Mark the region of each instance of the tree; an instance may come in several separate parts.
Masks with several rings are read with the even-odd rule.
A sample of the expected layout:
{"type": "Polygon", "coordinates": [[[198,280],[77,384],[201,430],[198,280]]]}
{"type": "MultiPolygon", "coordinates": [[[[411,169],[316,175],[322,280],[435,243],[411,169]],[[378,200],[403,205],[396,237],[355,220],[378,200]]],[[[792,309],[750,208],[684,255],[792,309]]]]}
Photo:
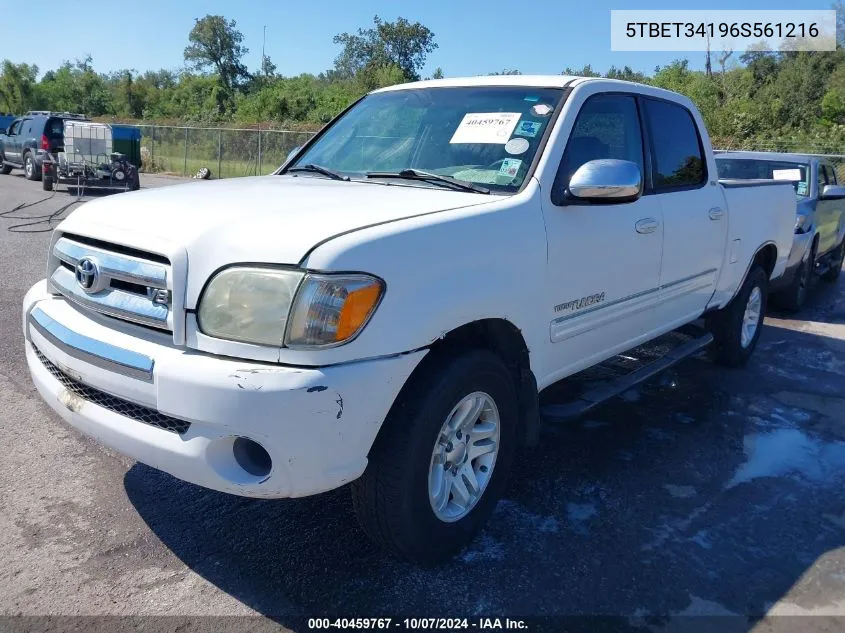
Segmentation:
{"type": "Polygon", "coordinates": [[[25,64],[15,64],[7,59],[3,61],[0,76],[0,110],[8,112],[18,113],[23,112],[34,106],[34,98],[36,79],[38,71],[38,66],[25,64]]]}
{"type": "Polygon", "coordinates": [[[419,73],[424,65],[428,54],[432,52],[438,47],[434,40],[434,33],[419,22],[412,23],[400,17],[394,22],[385,22],[377,15],[373,18],[374,28],[358,29],[357,34],[343,33],[334,36],[333,43],[342,45],[342,50],[335,61],[335,70],[338,76],[345,78],[352,78],[368,69],[383,68],[393,66],[400,68],[406,81],[415,81],[420,79],[419,73]]]}
{"type": "Polygon", "coordinates": [[[431,77],[431,79],[440,79],[444,78],[444,74],[442,69],[441,67],[437,67],[434,71],[431,77]]]}
{"type": "Polygon", "coordinates": [[[601,76],[599,73],[593,70],[590,64],[586,64],[582,69],[573,69],[567,66],[561,74],[570,76],[593,77],[597,77],[601,76]]]}
{"type": "Polygon", "coordinates": [[[490,76],[509,75],[519,75],[523,74],[517,69],[505,69],[501,71],[497,71],[489,73],[490,76]]]}
{"type": "Polygon", "coordinates": [[[271,77],[275,76],[276,71],[277,67],[271,60],[269,56],[263,55],[261,67],[261,72],[264,77],[271,77]]]}
{"type": "Polygon", "coordinates": [[[216,15],[208,15],[201,19],[197,19],[189,35],[190,45],[184,49],[184,59],[192,67],[201,71],[209,67],[214,68],[222,84],[229,92],[233,92],[238,86],[241,80],[249,77],[249,73],[241,60],[248,51],[246,47],[242,46],[243,36],[236,28],[236,20],[227,22],[224,17],[216,15]]]}

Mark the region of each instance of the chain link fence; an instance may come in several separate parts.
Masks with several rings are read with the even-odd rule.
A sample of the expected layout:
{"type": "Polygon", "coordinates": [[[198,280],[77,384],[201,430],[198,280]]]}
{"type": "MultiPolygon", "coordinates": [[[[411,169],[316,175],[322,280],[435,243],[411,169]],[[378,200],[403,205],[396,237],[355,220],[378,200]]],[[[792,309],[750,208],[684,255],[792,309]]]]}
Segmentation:
{"type": "Polygon", "coordinates": [[[291,150],[305,143],[314,133],[278,130],[147,125],[135,125],[141,132],[141,146],[142,170],[148,173],[168,173],[191,177],[203,168],[209,169],[213,178],[239,177],[269,174],[282,164],[291,150]]]}
{"type": "MultiPolygon", "coordinates": [[[[283,163],[291,150],[302,145],[312,136],[313,132],[284,130],[152,125],[133,125],[141,131],[142,169],[148,173],[168,173],[185,176],[193,176],[202,168],[210,169],[212,178],[226,178],[269,174],[283,163]]],[[[840,181],[845,181],[845,148],[836,143],[821,141],[802,141],[790,139],[778,139],[731,141],[723,139],[713,139],[718,151],[761,151],[808,154],[827,158],[836,166],[840,181]]]]}

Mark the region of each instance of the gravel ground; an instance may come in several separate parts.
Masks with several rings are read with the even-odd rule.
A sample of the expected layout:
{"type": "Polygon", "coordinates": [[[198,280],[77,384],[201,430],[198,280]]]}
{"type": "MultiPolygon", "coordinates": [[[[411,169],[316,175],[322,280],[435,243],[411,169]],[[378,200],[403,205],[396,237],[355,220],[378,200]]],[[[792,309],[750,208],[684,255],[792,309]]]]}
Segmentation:
{"type": "MultiPolygon", "coordinates": [[[[0,615],[266,615],[273,620],[205,620],[217,626],[232,621],[255,630],[269,625],[304,630],[307,616],[548,616],[532,626],[559,629],[577,622],[589,629],[645,631],[689,630],[693,622],[729,631],[841,630],[845,623],[845,577],[845,284],[815,287],[810,307],[796,319],[769,317],[757,352],[746,370],[728,372],[699,357],[569,425],[544,429],[540,446],[521,454],[509,491],[486,530],[462,555],[444,567],[425,571],[390,559],[369,544],[353,519],[347,489],[300,500],[254,501],[209,491],[182,482],[102,448],[62,423],[39,399],[28,376],[22,351],[20,303],[26,288],[43,276],[49,233],[21,234],[4,230],[22,220],[0,219],[0,445],[6,446],[0,465],[0,615]],[[809,614],[823,617],[795,619],[781,616],[809,614]]],[[[16,175],[0,177],[0,211],[45,197],[39,185],[16,175]]],[[[48,214],[70,200],[63,192],[23,213],[48,214]]],[[[143,187],[173,185],[178,179],[143,176],[143,187]]],[[[197,622],[166,620],[168,630],[188,630],[197,622]]],[[[0,629],[20,625],[19,620],[0,620],[0,629]]]]}

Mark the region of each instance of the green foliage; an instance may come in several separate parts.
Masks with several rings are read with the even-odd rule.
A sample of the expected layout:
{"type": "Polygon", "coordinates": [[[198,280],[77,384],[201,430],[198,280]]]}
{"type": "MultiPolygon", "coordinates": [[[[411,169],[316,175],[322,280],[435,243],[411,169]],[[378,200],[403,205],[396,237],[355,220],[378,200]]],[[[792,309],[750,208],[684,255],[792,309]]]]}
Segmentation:
{"type": "Polygon", "coordinates": [[[249,50],[241,44],[244,36],[236,28],[236,20],[226,21],[223,16],[207,15],[201,19],[197,19],[189,35],[189,46],[184,49],[184,60],[196,70],[214,69],[224,88],[231,94],[241,81],[249,77],[249,73],[240,60],[249,50]]]}
{"type": "Polygon", "coordinates": [[[361,73],[376,74],[382,69],[394,66],[398,67],[406,81],[414,81],[420,78],[419,72],[424,65],[427,55],[437,48],[433,32],[419,22],[412,23],[401,17],[394,22],[386,22],[376,15],[373,20],[375,28],[359,29],[356,34],[344,33],[336,35],[332,40],[343,47],[335,62],[335,71],[339,76],[347,79],[355,77],[361,73]]]}
{"type": "Polygon", "coordinates": [[[14,64],[8,60],[4,60],[0,77],[0,111],[11,112],[22,111],[26,105],[34,101],[34,97],[38,67],[34,65],[22,64],[14,64]]]}
{"type": "MultiPolygon", "coordinates": [[[[370,90],[419,78],[427,56],[437,48],[432,31],[421,24],[401,18],[389,23],[376,16],[372,27],[338,35],[333,40],[341,47],[333,68],[317,75],[279,76],[271,59],[265,56],[253,76],[241,62],[247,50],[235,22],[210,14],[197,20],[189,35],[184,57],[190,68],[178,74],[168,70],[121,70],[108,74],[96,73],[90,56],[48,71],[38,80],[38,67],[4,61],[0,67],[0,111],[21,112],[30,109],[68,110],[112,119],[218,124],[272,125],[304,130],[316,129],[370,90]]],[[[588,65],[578,69],[566,68],[564,74],[605,77],[650,84],[685,94],[699,107],[716,144],[734,147],[771,146],[785,150],[807,145],[840,153],[845,142],[845,49],[817,52],[752,50],[736,57],[724,52],[716,56],[711,73],[691,69],[687,59],[679,59],[647,75],[627,67],[612,67],[602,74],[588,65]]],[[[840,12],[840,37],[845,37],[845,9],[840,12]]],[[[520,74],[519,69],[505,69],[491,74],[520,74]]],[[[443,78],[443,70],[436,67],[431,78],[443,78]]]]}

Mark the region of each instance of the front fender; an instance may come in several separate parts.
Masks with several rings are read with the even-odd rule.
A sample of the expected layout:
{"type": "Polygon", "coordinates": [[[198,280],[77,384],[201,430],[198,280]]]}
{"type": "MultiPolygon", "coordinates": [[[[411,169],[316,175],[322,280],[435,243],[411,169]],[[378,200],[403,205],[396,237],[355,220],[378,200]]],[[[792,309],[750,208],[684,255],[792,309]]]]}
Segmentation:
{"type": "MultiPolygon", "coordinates": [[[[497,318],[506,320],[521,330],[530,351],[541,346],[548,335],[548,323],[542,324],[547,312],[541,309],[547,261],[545,228],[537,189],[487,204],[418,217],[360,230],[327,242],[309,255],[306,267],[319,270],[358,270],[378,275],[387,282],[384,299],[364,331],[349,345],[326,351],[344,351],[354,357],[363,358],[399,353],[428,346],[457,327],[482,319],[497,318]]],[[[285,362],[286,350],[282,350],[280,361],[285,362]]]]}

